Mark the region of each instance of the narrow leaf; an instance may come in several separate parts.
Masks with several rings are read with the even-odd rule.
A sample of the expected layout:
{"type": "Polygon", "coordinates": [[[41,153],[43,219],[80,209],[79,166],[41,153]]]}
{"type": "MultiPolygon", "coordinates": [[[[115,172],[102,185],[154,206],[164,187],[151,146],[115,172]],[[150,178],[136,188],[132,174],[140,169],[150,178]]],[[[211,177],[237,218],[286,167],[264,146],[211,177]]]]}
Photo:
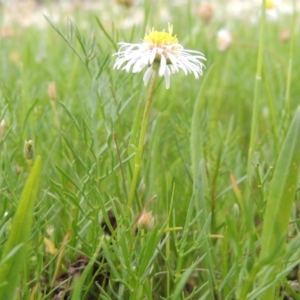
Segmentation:
{"type": "Polygon", "coordinates": [[[186,285],[187,282],[195,268],[198,266],[201,261],[203,257],[202,258],[198,258],[196,262],[195,262],[183,273],[179,282],[177,285],[173,295],[172,296],[171,300],[173,300],[180,299],[180,295],[182,291],[186,285]]]}
{"type": "Polygon", "coordinates": [[[4,299],[9,300],[14,299],[14,295],[19,282],[20,272],[22,270],[26,257],[26,248],[29,239],[32,222],[32,218],[34,209],[34,205],[38,190],[41,167],[41,160],[39,156],[36,160],[25,186],[16,212],[13,221],[7,242],[3,254],[2,261],[5,261],[0,267],[0,299],[4,299]]]}
{"type": "MultiPolygon", "coordinates": [[[[275,257],[281,258],[285,248],[285,239],[290,218],[297,185],[299,171],[300,161],[300,107],[298,107],[294,118],[281,150],[281,152],[276,165],[267,201],[264,223],[262,241],[262,247],[261,258],[262,262],[271,260],[275,267],[271,277],[275,276],[282,261],[278,264],[278,258],[275,263],[275,257]],[[269,257],[272,252],[273,258],[269,257]]],[[[275,288],[274,286],[263,295],[261,299],[273,299],[275,288]]]]}
{"type": "Polygon", "coordinates": [[[90,260],[88,264],[85,268],[81,276],[80,277],[75,279],[74,288],[73,292],[72,293],[72,300],[78,300],[82,299],[82,293],[84,286],[84,284],[87,278],[95,263],[100,251],[101,250],[104,236],[103,236],[99,242],[95,252],[90,260]]]}
{"type": "Polygon", "coordinates": [[[198,174],[198,168],[200,161],[202,157],[202,136],[201,132],[202,128],[203,118],[202,110],[204,110],[203,97],[206,87],[210,81],[210,76],[212,68],[211,67],[206,75],[199,91],[194,107],[192,118],[191,131],[190,150],[191,154],[192,170],[193,180],[195,180],[198,174]]]}

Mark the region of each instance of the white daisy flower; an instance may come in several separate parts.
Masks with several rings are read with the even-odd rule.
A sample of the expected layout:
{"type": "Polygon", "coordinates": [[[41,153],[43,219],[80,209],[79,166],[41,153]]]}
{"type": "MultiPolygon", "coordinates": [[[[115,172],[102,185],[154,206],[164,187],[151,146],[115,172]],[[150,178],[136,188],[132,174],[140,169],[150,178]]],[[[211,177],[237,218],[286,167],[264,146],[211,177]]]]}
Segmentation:
{"type": "Polygon", "coordinates": [[[278,19],[278,12],[276,8],[275,2],[272,0],[266,0],[266,11],[265,11],[267,19],[271,21],[277,21],[278,19]]]}
{"type": "Polygon", "coordinates": [[[178,72],[181,68],[186,75],[190,73],[194,74],[195,78],[198,79],[203,73],[202,69],[205,65],[199,60],[206,60],[203,54],[197,51],[184,49],[182,45],[178,43],[176,35],[172,36],[173,26],[169,24],[168,29],[168,33],[164,31],[160,32],[152,30],[147,34],[145,36],[141,43],[136,44],[126,43],[119,43],[120,47],[119,51],[115,54],[117,57],[113,68],[124,70],[128,72],[139,73],[147,66],[147,69],[143,78],[144,83],[146,86],[153,73],[153,65],[158,63],[159,67],[158,74],[160,77],[164,76],[167,90],[170,86],[170,75],[178,72]]]}
{"type": "Polygon", "coordinates": [[[232,38],[231,34],[229,30],[225,28],[221,28],[217,33],[217,47],[219,51],[226,51],[231,46],[232,42],[232,38]]]}

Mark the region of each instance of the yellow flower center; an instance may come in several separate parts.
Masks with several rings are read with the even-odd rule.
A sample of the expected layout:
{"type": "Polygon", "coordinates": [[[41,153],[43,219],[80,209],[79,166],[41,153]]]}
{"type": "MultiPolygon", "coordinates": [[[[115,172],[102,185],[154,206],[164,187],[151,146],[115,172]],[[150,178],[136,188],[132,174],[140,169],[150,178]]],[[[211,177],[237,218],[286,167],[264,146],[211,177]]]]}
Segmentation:
{"type": "Polygon", "coordinates": [[[173,31],[173,26],[169,24],[168,25],[168,32],[162,31],[163,32],[155,31],[154,28],[148,33],[150,34],[145,34],[145,36],[143,42],[147,43],[151,43],[158,47],[162,47],[166,45],[176,44],[179,42],[175,34],[173,37],[172,33],[173,31]]]}
{"type": "Polygon", "coordinates": [[[271,0],[266,0],[266,9],[273,9],[274,7],[274,2],[271,0]]]}

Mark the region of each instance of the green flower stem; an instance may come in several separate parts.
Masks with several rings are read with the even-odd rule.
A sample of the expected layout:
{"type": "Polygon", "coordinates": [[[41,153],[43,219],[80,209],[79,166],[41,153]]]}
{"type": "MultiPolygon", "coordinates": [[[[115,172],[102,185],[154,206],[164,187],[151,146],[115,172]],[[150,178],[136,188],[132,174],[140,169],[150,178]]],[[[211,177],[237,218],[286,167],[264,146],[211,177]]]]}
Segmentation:
{"type": "Polygon", "coordinates": [[[254,96],[252,116],[251,129],[250,142],[248,154],[247,171],[248,178],[248,182],[251,183],[252,179],[252,165],[255,151],[256,137],[258,125],[259,103],[259,93],[262,80],[262,72],[263,60],[264,50],[265,28],[265,12],[266,0],[263,0],[262,3],[261,15],[260,32],[258,55],[256,75],[254,90],[254,96]]]}
{"type": "Polygon", "coordinates": [[[136,151],[135,159],[135,163],[133,176],[128,200],[127,205],[127,214],[129,214],[133,201],[135,193],[137,183],[140,169],[144,145],[144,143],[146,132],[149,116],[150,108],[152,103],[154,90],[156,82],[158,75],[158,65],[154,64],[153,67],[154,71],[152,77],[149,89],[146,103],[143,115],[140,133],[138,147],[136,151]]]}
{"type": "Polygon", "coordinates": [[[296,1],[293,1],[293,10],[292,29],[290,46],[289,57],[287,75],[287,79],[285,97],[285,104],[286,114],[289,115],[290,113],[290,96],[292,71],[293,61],[294,47],[295,49],[294,43],[295,45],[295,32],[297,15],[296,10],[296,1]]]}

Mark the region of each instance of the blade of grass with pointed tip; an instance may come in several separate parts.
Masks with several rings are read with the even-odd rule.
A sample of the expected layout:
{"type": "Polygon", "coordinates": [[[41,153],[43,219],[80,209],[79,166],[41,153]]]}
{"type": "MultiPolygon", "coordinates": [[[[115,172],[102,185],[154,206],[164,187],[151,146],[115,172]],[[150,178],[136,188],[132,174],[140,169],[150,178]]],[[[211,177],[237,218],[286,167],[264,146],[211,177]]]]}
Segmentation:
{"type": "MultiPolygon", "coordinates": [[[[192,172],[194,187],[195,206],[198,213],[202,210],[203,214],[199,221],[199,228],[204,228],[206,232],[203,246],[200,248],[204,253],[209,253],[204,259],[202,263],[204,267],[210,270],[211,274],[214,274],[213,267],[213,258],[210,252],[211,246],[210,247],[209,228],[212,225],[206,226],[206,221],[211,222],[210,205],[207,200],[208,188],[207,178],[205,168],[205,161],[203,153],[204,127],[204,119],[202,111],[205,109],[204,95],[207,86],[210,82],[210,78],[213,73],[211,67],[205,77],[197,97],[194,107],[191,126],[190,151],[192,167],[192,172]]],[[[214,286],[215,278],[209,274],[205,274],[205,280],[208,280],[211,286],[214,286]]]]}
{"type": "Polygon", "coordinates": [[[203,121],[203,116],[202,111],[204,108],[204,101],[203,96],[207,86],[210,82],[210,76],[212,73],[212,66],[207,73],[202,84],[197,97],[194,107],[192,119],[191,130],[190,148],[192,167],[192,173],[194,182],[195,182],[198,174],[198,169],[200,161],[202,157],[202,148],[203,138],[201,132],[203,121]]]}
{"type": "Polygon", "coordinates": [[[78,278],[75,277],[74,288],[72,294],[72,300],[78,300],[82,299],[82,294],[81,296],[84,286],[84,285],[89,273],[92,269],[96,261],[100,251],[101,250],[104,237],[104,235],[100,240],[97,247],[95,252],[91,258],[88,264],[85,268],[81,276],[78,278]]]}
{"type": "Polygon", "coordinates": [[[99,26],[101,30],[104,34],[115,50],[116,51],[118,50],[117,47],[116,43],[113,38],[107,31],[103,25],[98,17],[95,17],[96,21],[99,26]]]}
{"type": "MultiPolygon", "coordinates": [[[[282,260],[278,261],[285,249],[285,240],[290,218],[298,180],[300,161],[300,107],[298,107],[295,115],[281,150],[281,152],[276,165],[267,201],[264,222],[262,241],[261,261],[270,260],[270,253],[274,253],[274,249],[276,249],[276,258],[271,260],[275,267],[271,275],[275,277],[278,270],[279,272],[280,264],[284,262],[282,260]]],[[[260,299],[274,299],[275,286],[267,290],[260,299]]],[[[264,282],[260,282],[261,286],[264,282]]]]}
{"type": "Polygon", "coordinates": [[[9,300],[14,299],[14,294],[19,282],[20,272],[22,270],[26,256],[26,246],[29,239],[35,202],[38,190],[41,168],[41,161],[40,157],[37,157],[31,172],[27,180],[16,212],[12,224],[8,239],[6,243],[2,258],[3,263],[0,267],[0,299],[4,299],[9,300]]]}
{"type": "Polygon", "coordinates": [[[183,273],[179,282],[177,285],[173,295],[172,294],[171,300],[175,300],[180,298],[180,295],[183,290],[185,287],[187,282],[195,268],[198,266],[203,258],[202,256],[201,258],[199,258],[183,273]]]}

